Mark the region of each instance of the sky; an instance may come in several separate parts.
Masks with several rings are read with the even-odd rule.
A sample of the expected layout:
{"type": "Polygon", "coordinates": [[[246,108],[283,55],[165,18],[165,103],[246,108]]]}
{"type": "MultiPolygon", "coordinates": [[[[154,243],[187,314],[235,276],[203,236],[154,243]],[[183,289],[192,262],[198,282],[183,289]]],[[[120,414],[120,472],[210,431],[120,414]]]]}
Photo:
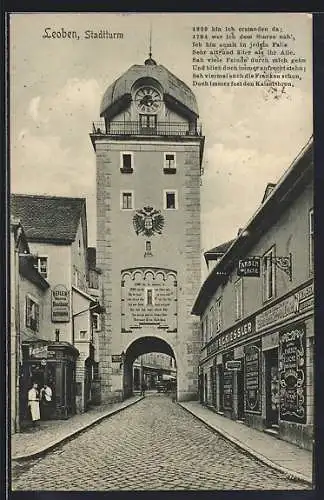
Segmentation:
{"type": "Polygon", "coordinates": [[[202,252],[236,236],[239,228],[245,226],[261,202],[267,183],[277,182],[312,135],[313,126],[312,105],[312,15],[300,13],[231,14],[211,13],[178,14],[126,13],[14,13],[10,20],[10,74],[11,192],[86,197],[87,206],[89,246],[96,246],[95,167],[95,155],[89,136],[93,121],[99,120],[100,101],[106,88],[133,64],[142,64],[148,55],[150,25],[152,30],[152,57],[190,86],[196,95],[203,132],[206,137],[201,192],[202,252]],[[306,58],[306,72],[301,82],[276,100],[263,87],[192,87],[192,27],[197,25],[238,26],[279,26],[296,36],[295,49],[299,56],[306,58]],[[43,39],[44,28],[79,31],[106,29],[111,32],[124,32],[124,39],[104,40],[43,39]]]}

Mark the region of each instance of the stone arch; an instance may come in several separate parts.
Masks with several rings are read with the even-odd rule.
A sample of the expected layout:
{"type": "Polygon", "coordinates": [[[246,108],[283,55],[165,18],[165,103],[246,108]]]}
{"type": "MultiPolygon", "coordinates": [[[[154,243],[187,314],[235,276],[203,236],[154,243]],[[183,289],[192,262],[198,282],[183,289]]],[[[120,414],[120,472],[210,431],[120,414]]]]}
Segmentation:
{"type": "Polygon", "coordinates": [[[132,396],[133,380],[133,363],[140,355],[153,352],[164,353],[174,358],[177,364],[176,356],[172,346],[167,341],[160,337],[148,335],[149,336],[142,336],[130,342],[124,353],[123,368],[123,392],[125,398],[132,396]]]}

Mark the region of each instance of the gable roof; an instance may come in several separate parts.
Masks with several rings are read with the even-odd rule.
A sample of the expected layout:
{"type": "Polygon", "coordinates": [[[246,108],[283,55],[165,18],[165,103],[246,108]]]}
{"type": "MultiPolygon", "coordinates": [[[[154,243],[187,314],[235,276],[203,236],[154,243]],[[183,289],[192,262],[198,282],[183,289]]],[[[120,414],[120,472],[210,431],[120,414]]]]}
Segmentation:
{"type": "Polygon", "coordinates": [[[11,194],[11,212],[13,216],[19,218],[24,228],[26,236],[29,241],[38,241],[64,243],[70,243],[75,240],[80,218],[85,218],[86,202],[85,198],[77,198],[56,196],[11,194]]]}
{"type": "Polygon", "coordinates": [[[214,260],[218,257],[223,255],[234,241],[234,239],[232,239],[217,246],[212,248],[213,249],[207,250],[204,254],[204,256],[206,261],[210,260],[214,260]]]}

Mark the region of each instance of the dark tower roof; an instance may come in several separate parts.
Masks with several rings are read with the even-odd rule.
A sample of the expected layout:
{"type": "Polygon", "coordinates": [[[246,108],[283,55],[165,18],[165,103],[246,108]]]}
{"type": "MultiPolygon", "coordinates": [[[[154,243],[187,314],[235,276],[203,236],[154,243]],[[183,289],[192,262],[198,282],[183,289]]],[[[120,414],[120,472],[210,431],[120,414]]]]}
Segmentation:
{"type": "Polygon", "coordinates": [[[128,104],[131,100],[131,91],[135,82],[141,78],[148,78],[157,81],[162,87],[165,101],[171,101],[183,110],[183,112],[189,116],[198,117],[198,108],[195,96],[190,88],[183,82],[162,65],[157,64],[150,56],[143,65],[133,65],[112,84],[108,87],[103,96],[100,107],[100,116],[112,117],[119,112],[123,105],[122,103],[128,104]]]}

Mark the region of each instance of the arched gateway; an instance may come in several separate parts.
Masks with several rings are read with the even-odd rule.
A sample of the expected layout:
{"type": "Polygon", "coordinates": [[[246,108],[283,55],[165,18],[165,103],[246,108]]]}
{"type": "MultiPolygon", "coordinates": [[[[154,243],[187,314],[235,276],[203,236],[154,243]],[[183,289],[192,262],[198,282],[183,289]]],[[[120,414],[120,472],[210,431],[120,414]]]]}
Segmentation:
{"type": "Polygon", "coordinates": [[[99,368],[102,400],[127,397],[130,365],[139,354],[152,351],[167,352],[176,358],[178,378],[178,400],[196,399],[198,386],[198,361],[200,349],[200,323],[190,313],[200,285],[200,179],[204,140],[197,123],[198,111],[196,100],[190,88],[164,67],[158,64],[150,57],[141,65],[134,65],[108,87],[102,99],[100,113],[102,121],[94,124],[91,140],[96,154],[97,204],[97,264],[102,274],[102,302],[104,309],[99,336],[99,368]]]}
{"type": "Polygon", "coordinates": [[[123,388],[125,397],[132,395],[133,383],[133,362],[141,355],[152,352],[164,353],[176,359],[175,354],[171,346],[164,339],[147,335],[149,336],[140,337],[133,341],[127,348],[123,356],[123,388]]]}

